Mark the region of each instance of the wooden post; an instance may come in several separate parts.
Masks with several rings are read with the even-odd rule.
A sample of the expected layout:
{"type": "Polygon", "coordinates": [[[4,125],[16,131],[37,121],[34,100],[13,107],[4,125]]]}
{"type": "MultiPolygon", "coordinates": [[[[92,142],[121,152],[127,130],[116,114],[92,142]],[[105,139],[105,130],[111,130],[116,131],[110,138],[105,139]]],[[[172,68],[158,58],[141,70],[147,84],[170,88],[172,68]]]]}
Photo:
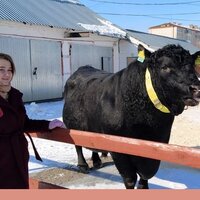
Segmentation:
{"type": "Polygon", "coordinates": [[[43,182],[44,181],[39,181],[35,179],[29,178],[29,185],[30,189],[69,189],[67,188],[66,188],[59,186],[49,183],[43,182]]]}

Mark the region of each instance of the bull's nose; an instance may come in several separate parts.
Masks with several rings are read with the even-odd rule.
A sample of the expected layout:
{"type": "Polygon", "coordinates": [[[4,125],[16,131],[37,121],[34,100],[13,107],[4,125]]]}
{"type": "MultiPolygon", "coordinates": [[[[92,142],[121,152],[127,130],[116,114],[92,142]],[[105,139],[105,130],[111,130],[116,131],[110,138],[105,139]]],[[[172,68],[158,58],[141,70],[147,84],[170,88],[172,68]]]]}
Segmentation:
{"type": "Polygon", "coordinates": [[[193,99],[199,102],[200,102],[200,86],[192,85],[189,87],[189,89],[193,97],[193,99]]]}
{"type": "Polygon", "coordinates": [[[190,88],[189,89],[192,94],[199,93],[200,93],[200,86],[192,85],[188,87],[190,88]]]}

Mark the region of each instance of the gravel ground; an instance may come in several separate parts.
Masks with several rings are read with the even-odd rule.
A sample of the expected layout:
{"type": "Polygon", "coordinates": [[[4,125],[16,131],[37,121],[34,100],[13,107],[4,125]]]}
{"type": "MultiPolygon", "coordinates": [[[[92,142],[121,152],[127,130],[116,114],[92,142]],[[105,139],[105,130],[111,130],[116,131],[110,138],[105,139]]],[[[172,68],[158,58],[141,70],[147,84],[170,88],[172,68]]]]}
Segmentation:
{"type": "Polygon", "coordinates": [[[195,107],[190,107],[186,110],[180,115],[176,117],[173,125],[170,140],[170,144],[182,145],[183,146],[193,147],[200,148],[200,105],[195,107]]]}

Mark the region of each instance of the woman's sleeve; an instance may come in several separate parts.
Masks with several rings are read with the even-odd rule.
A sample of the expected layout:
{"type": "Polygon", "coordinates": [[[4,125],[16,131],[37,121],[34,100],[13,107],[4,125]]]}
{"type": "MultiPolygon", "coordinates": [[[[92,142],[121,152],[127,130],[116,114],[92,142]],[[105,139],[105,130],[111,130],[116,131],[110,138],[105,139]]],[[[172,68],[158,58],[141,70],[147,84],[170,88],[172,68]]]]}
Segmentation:
{"type": "Polygon", "coordinates": [[[37,120],[29,119],[27,115],[25,117],[24,131],[29,131],[27,132],[34,131],[49,131],[49,125],[50,121],[44,120],[37,120]]]}
{"type": "Polygon", "coordinates": [[[24,132],[39,131],[48,131],[49,129],[49,125],[50,121],[44,120],[29,119],[28,115],[27,115],[26,111],[22,98],[23,94],[18,90],[14,88],[12,88],[10,95],[10,101],[13,106],[13,108],[14,106],[19,114],[19,117],[22,117],[22,115],[24,119],[23,122],[23,130],[24,132]]]}

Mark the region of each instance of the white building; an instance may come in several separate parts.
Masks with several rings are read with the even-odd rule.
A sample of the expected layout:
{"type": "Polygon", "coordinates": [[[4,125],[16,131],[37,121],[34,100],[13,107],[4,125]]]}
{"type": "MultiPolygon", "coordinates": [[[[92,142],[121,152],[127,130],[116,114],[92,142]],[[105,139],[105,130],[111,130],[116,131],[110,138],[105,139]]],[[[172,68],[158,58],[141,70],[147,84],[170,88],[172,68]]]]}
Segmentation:
{"type": "Polygon", "coordinates": [[[199,27],[194,25],[190,25],[189,27],[183,26],[181,24],[173,23],[165,23],[157,26],[153,26],[148,29],[148,32],[153,34],[165,36],[180,39],[185,40],[191,42],[191,43],[199,48],[200,48],[200,29],[199,27]]]}
{"type": "Polygon", "coordinates": [[[126,32],[99,16],[89,9],[76,1],[46,0],[0,0],[0,51],[10,54],[13,58],[16,65],[16,74],[13,81],[13,85],[21,90],[24,94],[24,101],[35,101],[48,99],[61,98],[63,94],[63,87],[68,77],[79,67],[83,65],[91,65],[97,68],[106,70],[114,73],[120,69],[119,47],[119,43],[127,39],[126,32]]]}

